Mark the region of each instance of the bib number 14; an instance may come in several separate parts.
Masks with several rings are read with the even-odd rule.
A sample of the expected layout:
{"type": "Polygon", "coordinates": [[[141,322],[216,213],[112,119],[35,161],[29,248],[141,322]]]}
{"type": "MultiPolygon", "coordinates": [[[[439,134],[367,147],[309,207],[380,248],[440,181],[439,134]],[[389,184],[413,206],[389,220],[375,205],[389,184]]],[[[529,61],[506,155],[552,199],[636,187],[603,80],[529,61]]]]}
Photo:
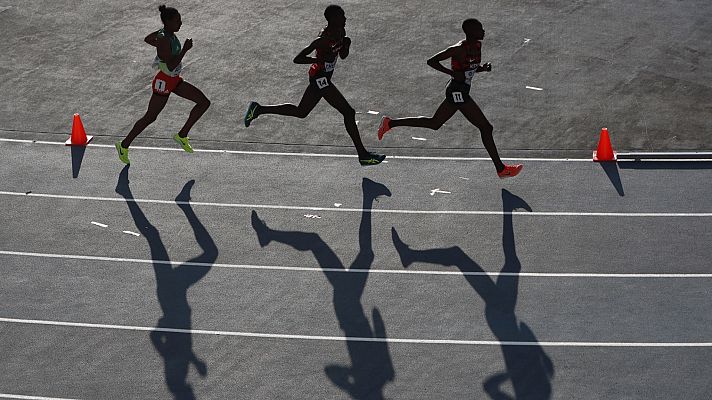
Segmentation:
{"type": "Polygon", "coordinates": [[[322,77],[317,79],[316,78],[316,83],[319,89],[322,89],[328,86],[330,86],[326,77],[322,77]]]}

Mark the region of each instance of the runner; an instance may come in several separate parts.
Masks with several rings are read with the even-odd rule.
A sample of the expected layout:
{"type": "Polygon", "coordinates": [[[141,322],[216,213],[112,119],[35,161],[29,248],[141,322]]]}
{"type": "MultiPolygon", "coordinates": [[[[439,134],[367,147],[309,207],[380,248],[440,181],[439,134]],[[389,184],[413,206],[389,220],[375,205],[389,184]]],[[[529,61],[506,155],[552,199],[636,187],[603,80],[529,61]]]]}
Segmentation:
{"type": "Polygon", "coordinates": [[[309,71],[309,83],[298,106],[293,104],[267,105],[261,105],[256,102],[250,102],[244,120],[245,126],[249,127],[252,121],[262,114],[276,114],[301,118],[306,118],[322,97],[343,115],[345,127],[355,146],[361,165],[375,165],[380,163],[385,159],[384,155],[368,152],[362,143],[355,119],[355,111],[334,84],[331,80],[338,58],[344,59],[349,55],[351,39],[346,36],[345,27],[346,19],[344,11],[339,5],[329,5],[323,13],[328,23],[315,40],[295,57],[294,62],[298,64],[311,64],[309,71]],[[308,56],[316,50],[316,57],[308,56]]]}
{"type": "Polygon", "coordinates": [[[149,125],[154,122],[166,104],[171,93],[190,100],[196,103],[189,115],[188,119],[182,128],[173,138],[186,152],[190,153],[194,152],[189,142],[188,132],[210,106],[210,102],[201,91],[189,83],[184,81],[180,74],[182,67],[182,60],[185,55],[193,46],[192,38],[187,39],[182,47],[175,33],[179,31],[182,24],[181,17],[178,11],[174,8],[161,5],[159,8],[161,19],[164,25],[162,29],[150,34],[145,38],[145,42],[157,48],[157,55],[154,61],[154,67],[160,69],[152,81],[152,89],[153,93],[149,102],[148,109],[144,116],[137,121],[125,139],[115,144],[120,160],[126,164],[130,164],[128,156],[128,149],[133,140],[149,125]]]}
{"type": "Polygon", "coordinates": [[[378,131],[378,137],[381,141],[384,134],[394,127],[402,126],[421,127],[437,130],[459,110],[470,122],[480,130],[482,141],[495,166],[499,177],[504,178],[516,176],[523,168],[522,164],[512,165],[506,165],[500,160],[492,134],[493,128],[469,93],[472,79],[476,73],[491,71],[491,62],[480,66],[481,58],[481,41],[484,37],[485,32],[480,22],[475,19],[467,19],[462,23],[462,28],[466,35],[466,39],[442,51],[430,58],[427,62],[429,66],[452,77],[446,88],[446,98],[440,105],[433,117],[417,117],[392,119],[388,117],[384,117],[378,131]],[[451,59],[451,70],[445,67],[440,63],[447,59],[451,59]]]}

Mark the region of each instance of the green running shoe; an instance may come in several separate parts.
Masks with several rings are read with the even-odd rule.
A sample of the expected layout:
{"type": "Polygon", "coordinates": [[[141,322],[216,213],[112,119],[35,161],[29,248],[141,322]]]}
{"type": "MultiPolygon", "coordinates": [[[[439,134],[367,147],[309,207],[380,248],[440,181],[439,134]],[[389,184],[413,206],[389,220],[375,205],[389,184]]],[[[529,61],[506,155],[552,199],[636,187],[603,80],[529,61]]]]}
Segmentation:
{"type": "Polygon", "coordinates": [[[129,149],[127,148],[122,147],[121,142],[122,141],[117,141],[119,142],[116,142],[115,146],[118,152],[119,158],[124,164],[129,165],[130,165],[130,161],[128,157],[128,153],[129,149]]]}
{"type": "Polygon", "coordinates": [[[374,153],[372,152],[368,152],[365,158],[359,157],[359,161],[362,166],[368,166],[380,164],[386,157],[385,155],[374,153]]]}
{"type": "Polygon", "coordinates": [[[257,115],[255,115],[255,111],[259,104],[255,102],[251,102],[248,106],[247,110],[244,117],[244,121],[245,127],[249,127],[251,123],[251,121],[257,118],[257,115]]]}
{"type": "Polygon", "coordinates": [[[189,153],[193,153],[193,151],[194,151],[189,142],[189,137],[187,136],[183,138],[176,134],[173,138],[183,149],[185,151],[189,153]]]}

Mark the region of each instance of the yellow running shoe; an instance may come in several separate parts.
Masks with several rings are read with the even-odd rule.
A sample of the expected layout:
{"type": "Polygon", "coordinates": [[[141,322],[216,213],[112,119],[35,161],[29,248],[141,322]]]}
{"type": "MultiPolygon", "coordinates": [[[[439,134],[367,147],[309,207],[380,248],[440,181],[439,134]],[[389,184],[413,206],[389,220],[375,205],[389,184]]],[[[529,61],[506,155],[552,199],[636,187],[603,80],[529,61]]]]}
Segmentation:
{"type": "Polygon", "coordinates": [[[116,142],[115,146],[118,152],[119,158],[124,164],[129,165],[130,165],[130,161],[128,157],[128,153],[129,149],[127,148],[122,147],[121,142],[122,141],[117,141],[119,142],[116,142]]]}
{"type": "Polygon", "coordinates": [[[183,138],[176,134],[173,138],[183,149],[185,151],[189,153],[193,153],[193,151],[194,151],[189,142],[189,137],[187,136],[183,138]]]}

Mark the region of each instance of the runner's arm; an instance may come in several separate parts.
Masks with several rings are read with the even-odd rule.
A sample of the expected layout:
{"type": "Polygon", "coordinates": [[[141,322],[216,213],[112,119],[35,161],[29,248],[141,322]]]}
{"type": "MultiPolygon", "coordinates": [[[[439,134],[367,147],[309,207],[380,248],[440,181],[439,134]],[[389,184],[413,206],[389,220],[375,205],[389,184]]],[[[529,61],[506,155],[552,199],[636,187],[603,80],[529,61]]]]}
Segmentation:
{"type": "Polygon", "coordinates": [[[429,59],[428,58],[427,64],[431,67],[441,72],[456,78],[454,71],[450,69],[443,66],[441,62],[454,56],[458,48],[457,46],[452,46],[436,54],[429,59]]]}
{"type": "Polygon", "coordinates": [[[477,72],[491,72],[492,68],[492,64],[490,63],[485,63],[477,68],[476,71],[477,72]]]}
{"type": "Polygon", "coordinates": [[[350,50],[351,40],[349,37],[345,36],[343,40],[343,46],[341,49],[339,53],[339,58],[344,59],[348,57],[350,50]]]}
{"type": "Polygon", "coordinates": [[[158,31],[155,31],[146,36],[144,40],[146,43],[154,47],[157,47],[158,37],[158,31]]]}
{"type": "Polygon", "coordinates": [[[192,46],[192,39],[187,39],[184,44],[179,54],[175,56],[172,55],[172,53],[169,39],[165,37],[158,39],[157,48],[158,57],[166,63],[168,69],[173,70],[181,63],[182,59],[186,53],[192,46]]]}
{"type": "Polygon", "coordinates": [[[298,55],[294,58],[293,62],[297,64],[310,64],[314,63],[318,61],[316,57],[311,57],[308,55],[316,50],[320,43],[321,39],[317,38],[319,39],[314,40],[311,44],[298,53],[298,55]]]}

